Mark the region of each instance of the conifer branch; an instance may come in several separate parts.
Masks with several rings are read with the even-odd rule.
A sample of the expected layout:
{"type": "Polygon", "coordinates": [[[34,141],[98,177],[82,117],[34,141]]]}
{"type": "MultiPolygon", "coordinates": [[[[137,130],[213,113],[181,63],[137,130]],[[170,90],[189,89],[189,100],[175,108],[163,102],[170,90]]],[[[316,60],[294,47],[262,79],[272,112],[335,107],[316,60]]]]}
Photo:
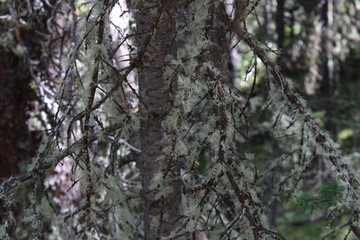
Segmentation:
{"type": "MultiPolygon", "coordinates": [[[[316,122],[314,118],[310,116],[308,110],[291,88],[288,82],[275,62],[268,57],[266,52],[259,44],[256,38],[238,24],[233,24],[233,22],[229,17],[229,16],[221,12],[217,12],[217,17],[224,23],[241,39],[246,43],[263,63],[271,74],[273,78],[272,79],[277,86],[280,86],[282,93],[294,109],[294,111],[298,113],[303,117],[304,121],[309,127],[315,139],[314,140],[316,144],[324,149],[329,155],[329,160],[336,168],[341,179],[348,183],[348,192],[352,199],[356,201],[360,198],[360,184],[355,174],[344,160],[340,151],[335,148],[331,143],[332,141],[329,135],[322,130],[316,122]]],[[[353,224],[349,224],[353,232],[360,235],[360,228],[353,224]]],[[[358,215],[358,213],[354,213],[354,220],[358,215]]],[[[350,222],[354,223],[355,221],[350,222]]]]}
{"type": "MultiPolygon", "coordinates": [[[[50,163],[48,162],[39,165],[31,171],[19,176],[14,176],[6,180],[0,184],[0,194],[6,194],[10,190],[20,185],[20,183],[28,181],[35,178],[39,177],[43,178],[45,172],[48,172],[48,169],[54,167],[62,160],[66,157],[73,153],[73,151],[79,147],[84,141],[84,136],[78,140],[70,145],[69,147],[63,150],[55,157],[55,161],[50,163]]],[[[107,127],[93,135],[89,136],[88,140],[88,144],[92,144],[96,140],[100,139],[103,134],[109,134],[115,131],[124,126],[124,123],[117,123],[107,127]]],[[[128,162],[127,158],[124,162],[128,162]]]]}
{"type": "Polygon", "coordinates": [[[243,40],[254,52],[260,59],[262,61],[273,77],[275,84],[280,86],[282,92],[296,112],[300,113],[304,120],[310,128],[316,137],[315,142],[321,146],[325,150],[329,153],[329,159],[332,163],[337,169],[339,173],[346,173],[345,180],[350,183],[356,192],[359,190],[360,185],[354,174],[349,167],[345,162],[343,162],[341,153],[334,147],[329,144],[331,141],[330,137],[322,130],[316,122],[313,117],[311,117],[307,109],[301,102],[299,98],[294,93],[286,79],[280,71],[276,63],[270,60],[267,55],[265,50],[259,45],[255,37],[248,32],[239,25],[232,25],[230,20],[226,14],[226,16],[218,14],[219,19],[225,23],[233,31],[237,34],[239,38],[243,40]]]}

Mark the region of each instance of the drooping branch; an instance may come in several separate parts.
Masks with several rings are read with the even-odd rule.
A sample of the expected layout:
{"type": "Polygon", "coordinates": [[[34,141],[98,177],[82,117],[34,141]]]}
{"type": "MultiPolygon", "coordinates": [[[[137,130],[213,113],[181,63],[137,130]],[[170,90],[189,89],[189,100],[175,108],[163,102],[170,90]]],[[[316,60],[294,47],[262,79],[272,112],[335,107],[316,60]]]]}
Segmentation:
{"type": "MultiPolygon", "coordinates": [[[[225,174],[241,206],[244,210],[244,214],[248,220],[251,226],[252,233],[255,240],[262,239],[266,236],[275,239],[284,239],[281,235],[273,231],[266,228],[261,221],[262,207],[252,196],[248,188],[240,188],[235,178],[230,169],[226,169],[225,174]]],[[[218,157],[219,161],[225,166],[230,165],[231,160],[225,158],[225,147],[223,147],[227,145],[227,138],[231,136],[227,136],[228,118],[226,112],[226,106],[224,103],[226,102],[225,91],[222,85],[219,85],[217,91],[220,104],[219,107],[219,117],[217,125],[220,127],[221,131],[221,136],[220,136],[218,157]]],[[[209,76],[215,76],[215,73],[213,73],[209,76]]],[[[209,73],[212,70],[208,69],[209,73]]]]}
{"type": "MultiPolygon", "coordinates": [[[[66,149],[62,150],[59,154],[54,157],[54,162],[47,162],[40,164],[31,171],[22,175],[13,177],[9,179],[4,181],[0,186],[0,194],[4,193],[5,194],[10,190],[17,186],[21,183],[39,177],[41,178],[46,177],[46,174],[52,171],[59,162],[74,152],[74,150],[80,148],[78,147],[83,145],[84,137],[78,140],[66,149]]],[[[122,127],[123,127],[124,123],[117,123],[107,127],[93,135],[89,136],[88,141],[89,145],[103,136],[103,134],[109,134],[117,130],[122,127]]],[[[124,160],[127,162],[129,160],[124,160]]]]}
{"type": "MultiPolygon", "coordinates": [[[[225,14],[218,12],[217,14],[218,18],[228,26],[231,31],[232,31],[249,46],[256,55],[263,63],[271,74],[273,78],[274,83],[281,88],[282,93],[295,111],[303,117],[304,121],[310,129],[315,138],[315,143],[324,149],[328,153],[330,162],[335,166],[341,178],[348,183],[348,189],[352,199],[357,200],[360,198],[360,184],[356,176],[349,166],[344,160],[341,153],[331,144],[332,141],[328,135],[319,127],[314,118],[310,116],[308,110],[291,88],[288,82],[278,67],[276,63],[269,59],[266,52],[259,44],[256,38],[238,24],[233,24],[233,21],[225,14]]],[[[352,224],[350,226],[355,226],[353,232],[356,233],[359,228],[352,224]]],[[[353,219],[357,217],[358,213],[355,211],[353,219]]],[[[351,221],[352,223],[356,221],[351,221]]]]}
{"type": "Polygon", "coordinates": [[[359,221],[359,216],[360,212],[358,211],[354,211],[353,215],[349,223],[349,225],[351,230],[356,236],[360,238],[360,226],[358,225],[359,221]]]}

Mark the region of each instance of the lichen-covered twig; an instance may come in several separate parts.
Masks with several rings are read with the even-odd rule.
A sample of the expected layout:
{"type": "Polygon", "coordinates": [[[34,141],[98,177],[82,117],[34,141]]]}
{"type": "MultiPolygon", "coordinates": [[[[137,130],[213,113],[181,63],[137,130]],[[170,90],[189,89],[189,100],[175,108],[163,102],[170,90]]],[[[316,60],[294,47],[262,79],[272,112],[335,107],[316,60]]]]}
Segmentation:
{"type": "MultiPolygon", "coordinates": [[[[339,174],[340,178],[348,184],[347,189],[348,187],[349,196],[356,202],[360,197],[360,184],[355,174],[344,160],[340,151],[335,148],[330,137],[322,130],[310,114],[305,106],[291,88],[288,82],[279,69],[279,68],[275,62],[269,59],[266,52],[259,44],[256,38],[238,24],[233,24],[233,21],[225,14],[221,12],[217,12],[217,17],[228,26],[231,31],[232,31],[249,46],[256,55],[263,63],[271,74],[273,78],[274,83],[281,88],[282,93],[296,112],[300,114],[304,121],[310,129],[315,137],[315,142],[327,152],[329,161],[335,166],[339,174]]],[[[349,224],[355,235],[360,234],[360,229],[355,220],[359,218],[359,206],[355,206],[353,217],[349,224]]]]}
{"type": "MultiPolygon", "coordinates": [[[[82,138],[75,142],[67,148],[63,150],[55,157],[55,161],[50,163],[46,163],[40,164],[31,171],[22,175],[12,177],[6,180],[0,184],[0,195],[3,194],[17,186],[21,183],[32,179],[36,177],[42,177],[39,175],[43,174],[50,168],[57,165],[61,160],[68,156],[76,149],[83,144],[84,139],[82,138]]],[[[103,136],[103,134],[108,134],[113,132],[117,130],[122,127],[125,123],[117,123],[107,127],[93,135],[89,136],[88,144],[92,143],[103,136]]]]}

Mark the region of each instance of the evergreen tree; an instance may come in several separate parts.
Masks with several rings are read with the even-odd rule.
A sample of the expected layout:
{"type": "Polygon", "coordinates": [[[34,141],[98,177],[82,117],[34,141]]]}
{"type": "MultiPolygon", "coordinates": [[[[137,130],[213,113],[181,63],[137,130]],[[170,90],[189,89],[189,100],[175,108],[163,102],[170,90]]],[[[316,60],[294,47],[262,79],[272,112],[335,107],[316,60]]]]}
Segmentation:
{"type": "MultiPolygon", "coordinates": [[[[11,34],[17,36],[28,27],[44,39],[39,39],[42,56],[28,56],[31,71],[39,68],[38,62],[45,62],[33,77],[40,95],[51,87],[57,89],[57,95],[48,100],[49,110],[44,124],[42,141],[34,158],[29,163],[25,172],[5,180],[0,184],[0,196],[5,214],[1,214],[0,239],[7,239],[161,239],[285,239],[273,221],[265,219],[267,204],[278,200],[285,206],[290,199],[290,207],[303,210],[308,208],[328,211],[333,216],[347,215],[346,225],[355,236],[360,237],[358,224],[360,189],[358,177],[329,136],[312,116],[304,101],[294,90],[293,83],[283,75],[278,66],[276,53],[249,31],[257,28],[257,8],[259,1],[236,0],[232,2],[216,0],[195,1],[191,0],[136,0],[132,1],[96,0],[20,1],[5,1],[8,7],[1,7],[11,34]],[[304,177],[315,160],[320,154],[337,172],[336,180],[311,188],[304,177]],[[234,83],[229,61],[232,49],[244,50],[241,73],[249,84],[244,87],[234,83]],[[251,151],[263,140],[261,133],[267,137],[276,148],[264,163],[251,151]],[[297,194],[301,186],[313,190],[297,194]],[[31,25],[39,19],[45,28],[31,25]]],[[[279,47],[286,48],[286,1],[277,1],[276,28],[279,47]]],[[[28,45],[9,37],[1,44],[14,52],[28,45]]],[[[310,14],[314,6],[299,1],[305,12],[310,14]]],[[[325,39],[322,51],[327,53],[329,40],[325,39]]],[[[328,66],[331,57],[324,62],[328,66]]]]}

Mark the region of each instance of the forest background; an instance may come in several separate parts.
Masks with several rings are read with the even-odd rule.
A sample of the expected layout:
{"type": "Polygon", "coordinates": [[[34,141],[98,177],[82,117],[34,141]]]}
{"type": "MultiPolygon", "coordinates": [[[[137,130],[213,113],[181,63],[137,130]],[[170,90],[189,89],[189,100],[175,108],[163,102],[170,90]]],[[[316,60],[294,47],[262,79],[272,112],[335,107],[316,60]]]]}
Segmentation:
{"type": "Polygon", "coordinates": [[[360,2],[356,0],[338,0],[196,1],[34,0],[0,0],[0,211],[0,239],[158,239],[291,239],[360,239],[359,215],[360,119],[360,82],[358,70],[360,61],[360,2]]]}

